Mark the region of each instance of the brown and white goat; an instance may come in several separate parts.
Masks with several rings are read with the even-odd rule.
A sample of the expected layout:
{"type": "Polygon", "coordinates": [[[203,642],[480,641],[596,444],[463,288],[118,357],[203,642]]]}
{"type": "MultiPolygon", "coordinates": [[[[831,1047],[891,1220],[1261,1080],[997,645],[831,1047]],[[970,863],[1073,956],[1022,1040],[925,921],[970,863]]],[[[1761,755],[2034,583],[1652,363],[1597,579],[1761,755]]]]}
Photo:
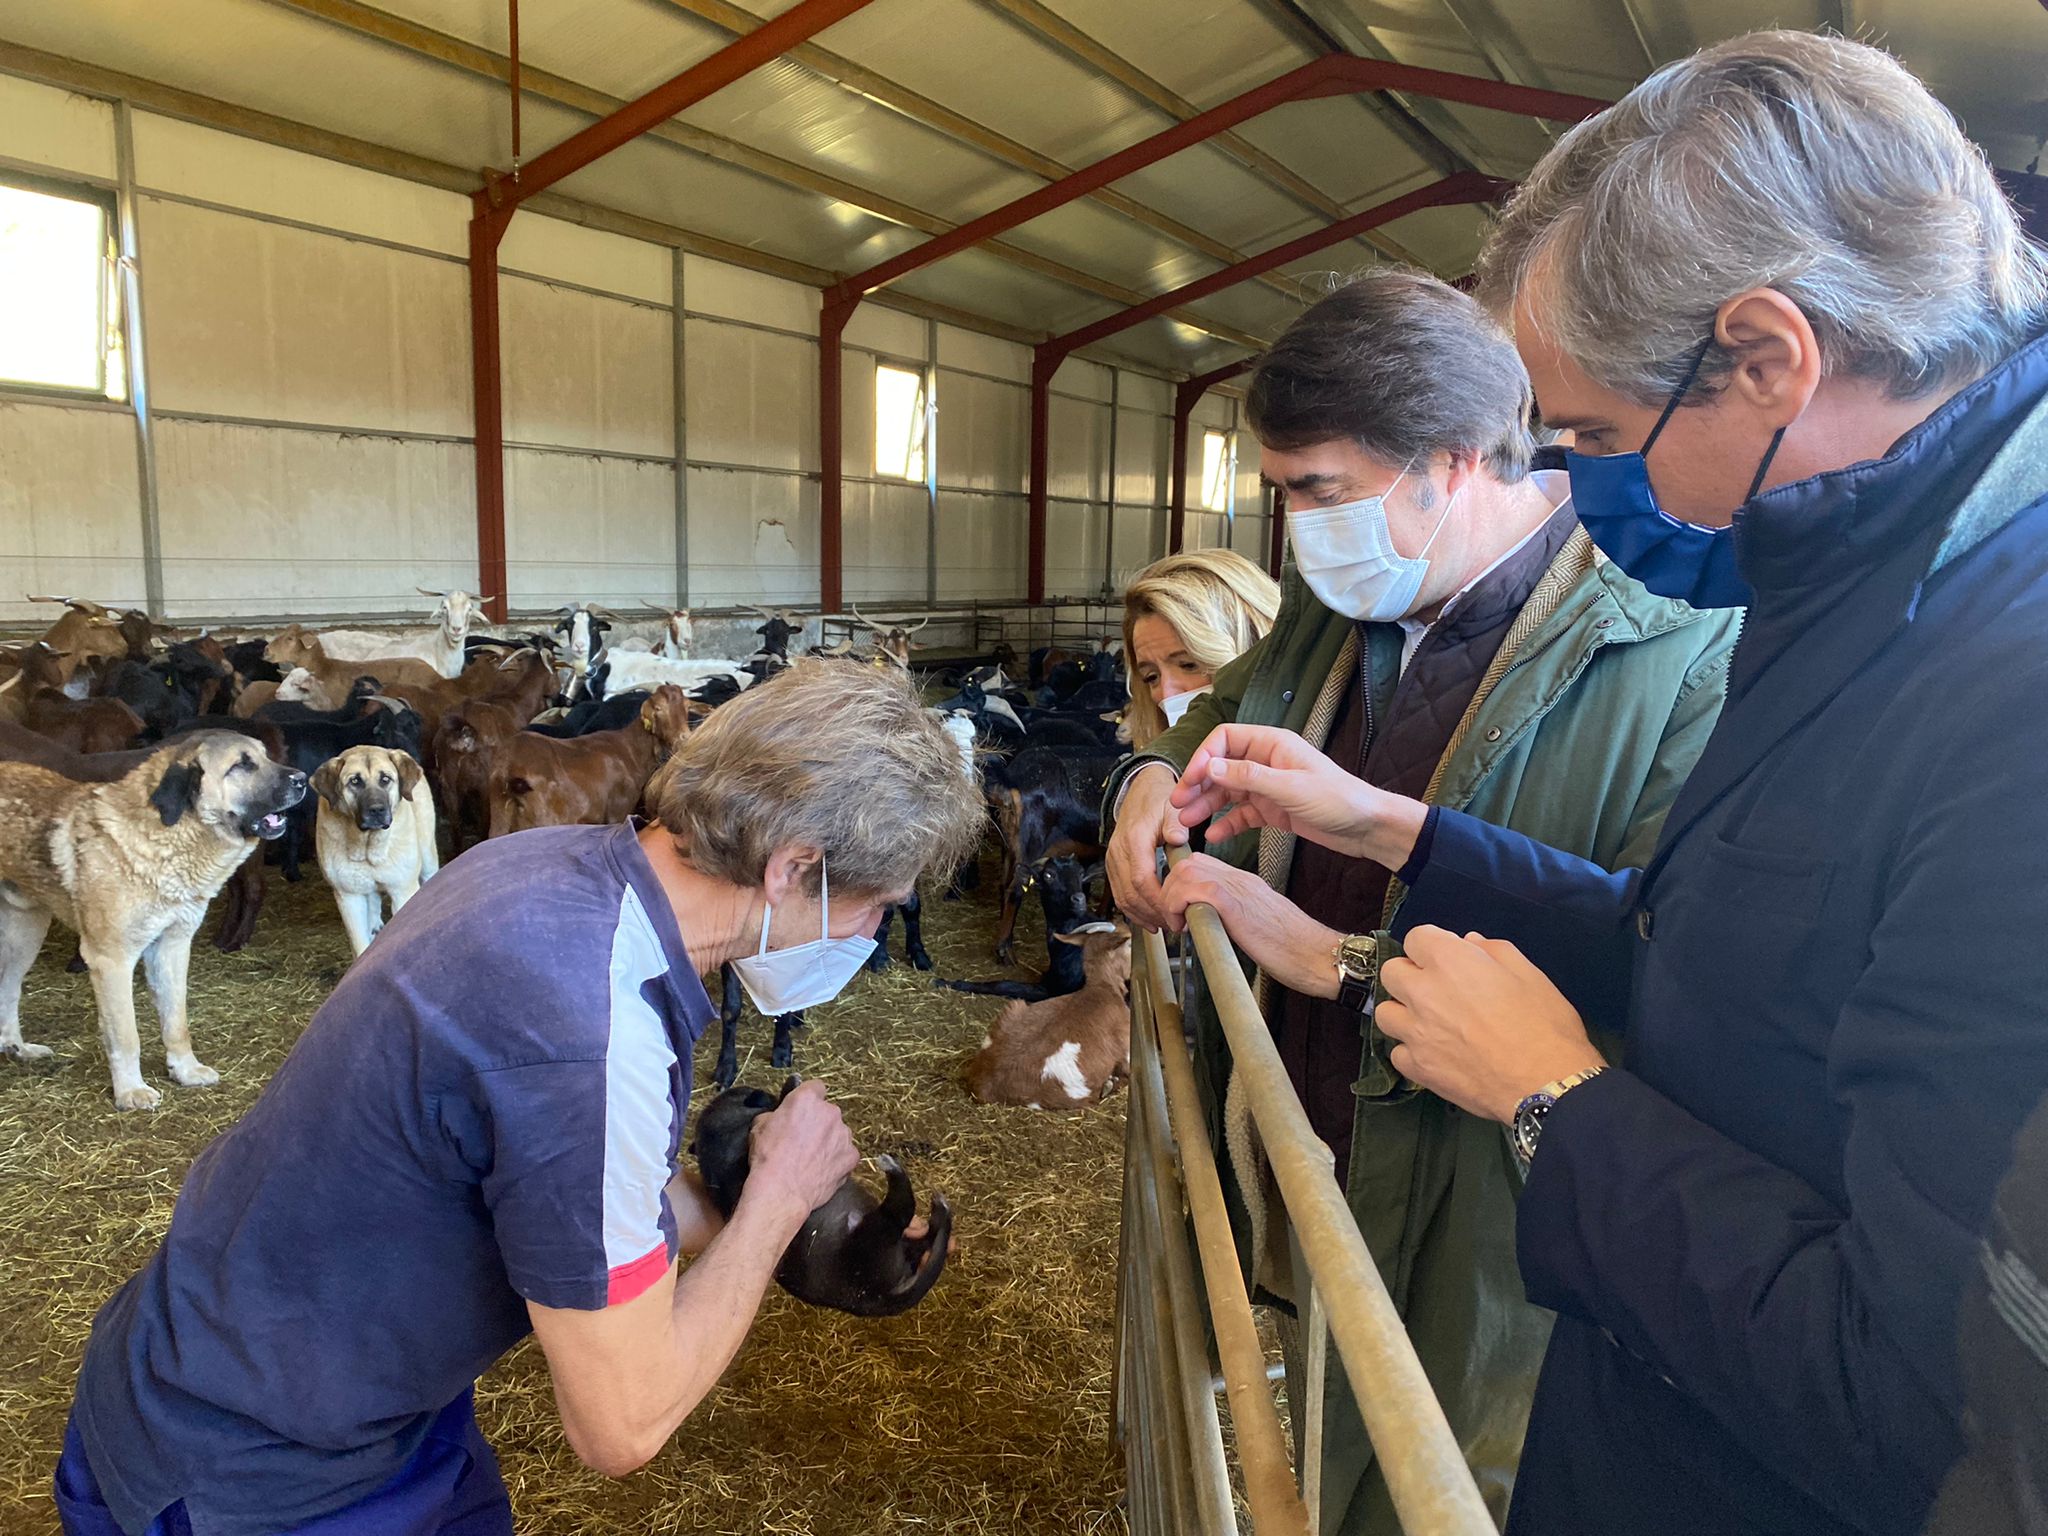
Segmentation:
{"type": "Polygon", "coordinates": [[[1082,948],[1085,980],[1079,991],[1033,1003],[1011,1002],[1000,1015],[962,1074],[969,1093],[980,1102],[1022,1105],[1037,1109],[1078,1109],[1102,1100],[1122,1084],[1129,1071],[1129,1015],[1127,992],[1132,966],[1131,934],[1126,925],[1097,924],[1052,938],[1082,948]]]}
{"type": "Polygon", "coordinates": [[[911,664],[911,652],[923,648],[921,643],[913,642],[910,637],[931,622],[930,616],[907,628],[900,624],[880,625],[860,614],[856,603],[852,608],[853,617],[876,635],[878,656],[896,664],[907,671],[911,664]]]}

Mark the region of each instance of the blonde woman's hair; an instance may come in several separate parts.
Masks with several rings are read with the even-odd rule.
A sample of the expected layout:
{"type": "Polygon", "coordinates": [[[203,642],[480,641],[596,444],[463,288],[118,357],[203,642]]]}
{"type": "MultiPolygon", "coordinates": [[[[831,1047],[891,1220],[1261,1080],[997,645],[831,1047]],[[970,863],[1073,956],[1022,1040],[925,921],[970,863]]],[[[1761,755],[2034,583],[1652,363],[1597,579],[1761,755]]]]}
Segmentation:
{"type": "Polygon", "coordinates": [[[808,658],[721,706],[682,743],[650,787],[649,804],[697,871],[742,887],[759,886],[776,848],[806,843],[823,849],[835,891],[869,897],[911,886],[923,874],[946,880],[981,838],[986,815],[977,778],[964,769],[958,748],[900,668],[808,658]]]}
{"type": "Polygon", "coordinates": [[[1130,700],[1124,719],[1134,750],[1141,750],[1165,729],[1165,716],[1139,678],[1134,646],[1134,627],[1143,617],[1156,616],[1171,626],[1189,656],[1211,675],[1248,650],[1271,629],[1281,603],[1278,584],[1250,560],[1228,549],[1212,548],[1170,555],[1144,568],[1126,584],[1124,599],[1124,651],[1130,700]]]}

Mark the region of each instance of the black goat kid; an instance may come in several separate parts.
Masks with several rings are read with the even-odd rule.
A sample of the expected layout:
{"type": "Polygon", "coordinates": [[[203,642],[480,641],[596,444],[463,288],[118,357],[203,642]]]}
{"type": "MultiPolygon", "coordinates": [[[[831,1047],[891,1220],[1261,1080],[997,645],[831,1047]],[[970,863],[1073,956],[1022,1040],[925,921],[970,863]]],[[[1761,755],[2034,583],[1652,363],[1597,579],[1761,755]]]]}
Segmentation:
{"type": "MultiPolygon", "coordinates": [[[[812,1211],[776,1266],[776,1282],[802,1302],[870,1317],[896,1316],[914,1306],[936,1283],[944,1267],[950,1240],[950,1207],[941,1195],[931,1195],[929,1229],[914,1239],[906,1231],[917,1216],[915,1193],[907,1174],[893,1157],[876,1158],[886,1180],[886,1193],[879,1202],[850,1177],[826,1203],[812,1211]]],[[[750,1137],[753,1120],[775,1109],[799,1082],[791,1076],[779,1096],[757,1088],[733,1088],[718,1095],[700,1113],[691,1147],[711,1201],[730,1220],[750,1170],[750,1137]]]]}

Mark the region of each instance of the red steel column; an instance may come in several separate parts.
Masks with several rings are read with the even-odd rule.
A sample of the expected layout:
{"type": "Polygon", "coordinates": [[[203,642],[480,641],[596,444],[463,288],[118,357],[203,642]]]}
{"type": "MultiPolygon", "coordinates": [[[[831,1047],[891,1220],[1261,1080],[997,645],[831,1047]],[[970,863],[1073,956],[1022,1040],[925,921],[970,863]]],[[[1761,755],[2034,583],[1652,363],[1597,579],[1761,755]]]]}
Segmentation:
{"type": "Polygon", "coordinates": [[[1174,444],[1170,480],[1170,504],[1169,553],[1177,553],[1183,548],[1187,486],[1187,452],[1192,409],[1213,386],[1250,369],[1258,361],[1255,354],[1182,381],[1176,388],[1173,424],[1174,444]]]}
{"type": "Polygon", "coordinates": [[[1028,529],[1027,546],[1027,600],[1034,605],[1046,601],[1046,566],[1049,484],[1049,440],[1050,384],[1065,353],[1048,353],[1043,346],[1034,351],[1031,387],[1028,529]]]}
{"type": "Polygon", "coordinates": [[[820,484],[820,612],[837,613],[843,604],[843,333],[858,304],[854,302],[826,302],[821,309],[819,340],[820,484]]]}
{"type": "Polygon", "coordinates": [[[1179,553],[1183,549],[1187,488],[1187,460],[1191,411],[1202,392],[1195,389],[1192,381],[1184,381],[1177,386],[1172,424],[1172,440],[1169,476],[1169,554],[1179,553]]]}
{"type": "MultiPolygon", "coordinates": [[[[471,195],[476,211],[470,226],[471,314],[478,526],[479,594],[491,622],[505,621],[507,604],[501,364],[498,294],[497,249],[508,224],[522,203],[815,35],[873,0],[802,0],[796,5],[543,153],[508,179],[487,172],[485,187],[471,195]]],[[[834,482],[832,586],[837,587],[837,486],[834,482]]],[[[512,79],[516,135],[518,80],[512,79]]],[[[836,447],[826,461],[837,468],[836,447]]],[[[836,442],[838,416],[830,416],[836,442]]]]}
{"type": "Polygon", "coordinates": [[[505,520],[502,386],[497,251],[512,210],[490,208],[485,192],[473,194],[477,210],[469,224],[469,258],[478,556],[478,594],[489,622],[502,623],[507,619],[508,583],[505,520]]]}

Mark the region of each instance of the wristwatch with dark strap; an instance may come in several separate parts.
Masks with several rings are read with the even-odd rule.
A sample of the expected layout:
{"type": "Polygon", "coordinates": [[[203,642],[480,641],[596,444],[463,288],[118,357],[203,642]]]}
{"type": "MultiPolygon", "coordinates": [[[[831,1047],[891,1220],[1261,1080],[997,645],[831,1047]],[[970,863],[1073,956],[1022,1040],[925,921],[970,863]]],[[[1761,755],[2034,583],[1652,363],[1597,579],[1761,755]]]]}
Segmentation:
{"type": "Polygon", "coordinates": [[[1345,936],[1334,949],[1333,959],[1338,979],[1337,1003],[1362,1015],[1370,1011],[1380,969],[1380,957],[1377,936],[1371,933],[1345,936]]]}
{"type": "Polygon", "coordinates": [[[1529,1171],[1548,1113],[1565,1093],[1606,1071],[1607,1065],[1603,1064],[1549,1083],[1522,1099],[1515,1109],[1509,1129],[1512,1149],[1524,1176],[1529,1171]]]}

